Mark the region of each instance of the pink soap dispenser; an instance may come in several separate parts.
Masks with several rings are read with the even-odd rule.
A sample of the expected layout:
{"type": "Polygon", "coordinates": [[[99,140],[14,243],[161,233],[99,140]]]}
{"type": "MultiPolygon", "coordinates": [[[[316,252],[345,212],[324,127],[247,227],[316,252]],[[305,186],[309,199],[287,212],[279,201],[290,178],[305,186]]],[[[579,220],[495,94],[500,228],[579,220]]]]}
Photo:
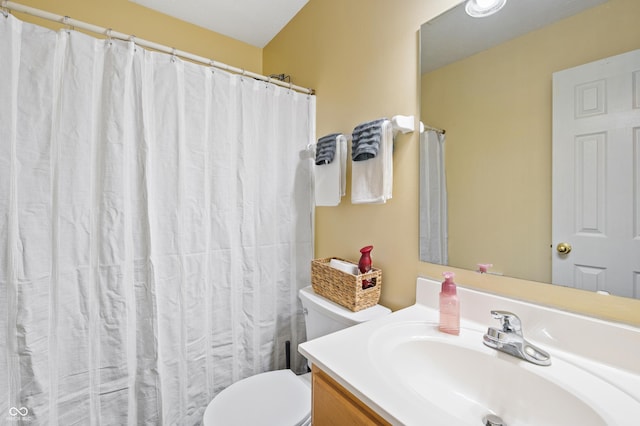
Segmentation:
{"type": "Polygon", "coordinates": [[[454,273],[452,272],[444,272],[443,275],[445,279],[442,284],[441,291],[439,295],[439,310],[440,314],[439,325],[439,330],[442,332],[454,335],[459,335],[460,329],[460,311],[459,300],[457,295],[456,286],[453,281],[454,273]]]}

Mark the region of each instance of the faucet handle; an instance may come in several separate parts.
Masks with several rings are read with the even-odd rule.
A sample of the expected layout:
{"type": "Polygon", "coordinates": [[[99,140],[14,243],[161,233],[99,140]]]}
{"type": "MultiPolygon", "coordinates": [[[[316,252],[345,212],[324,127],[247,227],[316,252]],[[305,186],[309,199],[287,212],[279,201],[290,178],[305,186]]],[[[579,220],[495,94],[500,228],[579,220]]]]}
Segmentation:
{"type": "Polygon", "coordinates": [[[518,316],[511,312],[506,311],[492,310],[491,313],[492,317],[501,321],[502,331],[514,333],[522,336],[522,331],[521,322],[518,316]]]}

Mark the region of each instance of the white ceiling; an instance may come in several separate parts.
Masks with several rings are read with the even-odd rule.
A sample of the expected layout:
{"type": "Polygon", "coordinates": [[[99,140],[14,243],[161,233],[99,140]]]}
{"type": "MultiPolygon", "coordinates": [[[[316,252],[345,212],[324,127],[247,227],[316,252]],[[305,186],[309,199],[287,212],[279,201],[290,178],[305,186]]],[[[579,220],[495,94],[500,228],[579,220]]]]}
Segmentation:
{"type": "Polygon", "coordinates": [[[428,72],[492,47],[519,36],[543,27],[557,21],[571,16],[609,0],[508,0],[504,8],[494,15],[484,18],[472,18],[465,13],[463,3],[422,25],[421,30],[421,61],[422,73],[428,72]]]}
{"type": "Polygon", "coordinates": [[[129,0],[135,3],[227,36],[260,48],[264,47],[297,13],[309,0],[129,0]]]}

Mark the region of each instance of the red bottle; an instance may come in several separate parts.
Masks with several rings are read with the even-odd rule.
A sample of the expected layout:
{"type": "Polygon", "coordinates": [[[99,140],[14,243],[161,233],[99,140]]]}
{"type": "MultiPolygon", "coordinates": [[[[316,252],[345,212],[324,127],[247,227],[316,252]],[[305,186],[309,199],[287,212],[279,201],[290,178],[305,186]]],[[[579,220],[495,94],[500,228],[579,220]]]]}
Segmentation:
{"type": "MultiPolygon", "coordinates": [[[[371,258],[370,253],[374,246],[366,246],[360,249],[361,255],[360,259],[358,264],[359,270],[362,274],[366,273],[370,271],[372,267],[372,262],[371,258]]],[[[362,288],[364,289],[375,286],[375,284],[369,280],[362,280],[362,288]]]]}

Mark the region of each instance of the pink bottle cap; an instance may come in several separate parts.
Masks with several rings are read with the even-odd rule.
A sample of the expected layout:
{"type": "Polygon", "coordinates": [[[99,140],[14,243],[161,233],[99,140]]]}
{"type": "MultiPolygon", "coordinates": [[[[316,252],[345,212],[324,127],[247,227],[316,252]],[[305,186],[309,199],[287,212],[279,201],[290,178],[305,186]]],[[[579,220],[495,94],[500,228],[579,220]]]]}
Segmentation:
{"type": "Polygon", "coordinates": [[[456,286],[454,282],[453,283],[453,278],[455,274],[452,272],[444,272],[443,275],[445,277],[445,281],[442,284],[441,290],[443,294],[451,295],[455,295],[457,293],[456,290],[456,286]]]}
{"type": "Polygon", "coordinates": [[[492,264],[477,264],[478,268],[478,271],[481,273],[487,273],[489,268],[490,268],[494,265],[492,264]]]}

